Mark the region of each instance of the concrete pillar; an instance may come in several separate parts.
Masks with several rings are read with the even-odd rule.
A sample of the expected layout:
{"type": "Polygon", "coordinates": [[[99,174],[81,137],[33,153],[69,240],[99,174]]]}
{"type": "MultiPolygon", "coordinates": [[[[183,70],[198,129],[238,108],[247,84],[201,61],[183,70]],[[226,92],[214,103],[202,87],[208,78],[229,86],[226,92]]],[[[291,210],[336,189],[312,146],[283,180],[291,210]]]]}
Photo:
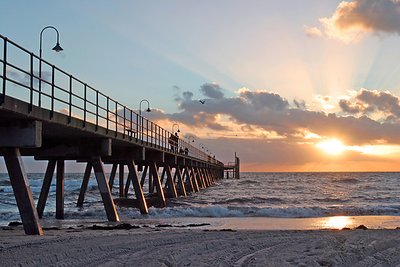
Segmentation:
{"type": "Polygon", "coordinates": [[[56,187],[56,219],[64,219],[64,180],[65,168],[65,164],[64,160],[57,160],[57,166],[56,187]]]}
{"type": "Polygon", "coordinates": [[[125,164],[121,163],[119,165],[119,197],[124,197],[124,192],[125,194],[124,187],[124,165],[125,164]]]}
{"type": "Polygon", "coordinates": [[[165,165],[164,168],[165,173],[166,171],[167,178],[167,182],[170,193],[172,198],[174,198],[178,197],[174,181],[173,180],[173,179],[170,166],[169,165],[165,165]]]}
{"type": "Polygon", "coordinates": [[[85,195],[90,177],[91,172],[92,168],[92,165],[89,161],[86,166],[86,167],[80,191],[78,199],[77,204],[78,207],[82,207],[84,201],[85,195]]]}
{"type": "Polygon", "coordinates": [[[164,197],[164,192],[160,179],[157,169],[158,169],[155,162],[151,163],[150,164],[150,170],[152,174],[153,178],[157,191],[160,203],[161,206],[164,207],[166,206],[165,195],[164,197]]]}
{"type": "Polygon", "coordinates": [[[100,193],[102,198],[106,213],[109,221],[118,222],[119,222],[119,217],[115,206],[112,197],[109,186],[107,182],[106,174],[105,174],[102,161],[101,161],[100,157],[93,159],[91,162],[93,166],[100,193]]]}
{"type": "Polygon", "coordinates": [[[136,170],[134,161],[128,163],[129,175],[128,173],[129,178],[132,182],[134,189],[137,201],[138,201],[139,207],[141,214],[148,214],[148,209],[146,201],[144,195],[142,187],[139,181],[139,178],[137,170],[136,170]]]}
{"type": "Polygon", "coordinates": [[[142,172],[141,182],[140,183],[142,188],[144,185],[145,179],[147,174],[148,168],[147,164],[142,172]]]}
{"type": "Polygon", "coordinates": [[[116,173],[117,169],[117,165],[119,164],[114,163],[112,167],[112,168],[109,180],[109,186],[111,193],[112,191],[113,186],[116,173]]]}
{"type": "Polygon", "coordinates": [[[39,221],[39,217],[34,203],[31,190],[29,185],[29,181],[25,171],[23,165],[20,152],[18,148],[9,148],[4,150],[4,158],[10,179],[23,225],[25,233],[29,235],[42,235],[43,231],[39,221]]]}
{"type": "Polygon", "coordinates": [[[43,182],[39,198],[37,205],[37,210],[39,218],[42,218],[49,192],[56,165],[56,160],[49,160],[43,182]]]}
{"type": "Polygon", "coordinates": [[[175,177],[177,177],[177,183],[178,181],[180,195],[187,196],[186,188],[185,187],[184,180],[183,180],[181,171],[179,167],[176,167],[175,172],[175,177]]]}
{"type": "Polygon", "coordinates": [[[184,170],[183,175],[184,181],[186,178],[186,183],[187,183],[189,188],[188,189],[192,192],[194,192],[195,191],[193,183],[189,172],[190,172],[189,167],[185,167],[184,170]]]}
{"type": "Polygon", "coordinates": [[[152,171],[150,166],[149,169],[150,167],[149,175],[149,179],[148,183],[149,181],[148,189],[150,194],[154,193],[154,181],[152,171]]]}

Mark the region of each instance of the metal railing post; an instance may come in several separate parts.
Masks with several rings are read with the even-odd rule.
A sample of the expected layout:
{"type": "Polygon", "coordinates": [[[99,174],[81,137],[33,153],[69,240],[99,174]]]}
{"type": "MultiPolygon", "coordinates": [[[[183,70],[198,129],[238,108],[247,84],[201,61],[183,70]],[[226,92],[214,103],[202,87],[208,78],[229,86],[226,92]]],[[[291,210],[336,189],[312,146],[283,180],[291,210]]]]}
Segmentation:
{"type": "Polygon", "coordinates": [[[133,112],[134,111],[130,110],[130,130],[131,136],[130,140],[132,140],[133,134],[133,128],[132,130],[133,126],[132,128],[133,118],[133,112]]]}
{"type": "Polygon", "coordinates": [[[106,117],[106,132],[108,135],[109,125],[109,98],[107,95],[107,99],[106,112],[107,112],[106,117]]]}
{"type": "Polygon", "coordinates": [[[87,105],[87,85],[85,82],[84,87],[84,118],[83,127],[87,126],[86,125],[86,121],[87,105]]]}
{"type": "Polygon", "coordinates": [[[55,90],[55,67],[56,66],[52,65],[52,74],[51,91],[51,110],[50,117],[52,120],[54,113],[54,102],[55,98],[54,100],[55,90]]]}
{"type": "Polygon", "coordinates": [[[124,105],[123,107],[123,138],[125,138],[126,124],[126,119],[125,117],[126,113],[125,115],[126,109],[124,105]]]}
{"type": "Polygon", "coordinates": [[[29,110],[29,114],[32,111],[33,107],[33,88],[34,90],[33,85],[33,53],[30,53],[30,97],[29,110]]]}
{"type": "Polygon", "coordinates": [[[139,114],[136,114],[136,129],[137,137],[140,138],[139,127],[139,114]]]}
{"type": "Polygon", "coordinates": [[[71,123],[72,117],[72,93],[73,95],[72,87],[73,77],[74,76],[70,75],[69,80],[69,115],[68,122],[71,123]]]}
{"type": "Polygon", "coordinates": [[[149,138],[149,129],[148,122],[149,122],[147,118],[146,120],[146,141],[148,144],[149,138]]]}
{"type": "Polygon", "coordinates": [[[115,136],[117,136],[118,130],[118,102],[115,102],[115,136]]]}
{"type": "Polygon", "coordinates": [[[3,74],[2,89],[2,93],[0,97],[0,105],[2,105],[4,103],[6,91],[6,83],[7,79],[6,75],[7,59],[7,38],[4,38],[4,42],[3,57],[3,74]]]}
{"type": "Polygon", "coordinates": [[[96,90],[96,125],[95,129],[97,132],[98,128],[99,108],[99,92],[100,91],[96,90]]]}

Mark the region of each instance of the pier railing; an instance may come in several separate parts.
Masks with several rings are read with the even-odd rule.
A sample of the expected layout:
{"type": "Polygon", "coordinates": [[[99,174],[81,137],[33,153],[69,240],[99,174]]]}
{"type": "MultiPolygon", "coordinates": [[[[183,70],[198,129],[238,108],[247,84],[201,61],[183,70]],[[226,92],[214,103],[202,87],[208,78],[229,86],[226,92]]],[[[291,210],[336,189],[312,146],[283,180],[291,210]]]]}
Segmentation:
{"type": "Polygon", "coordinates": [[[0,100],[0,106],[4,101],[4,96],[13,97],[29,103],[31,111],[33,106],[50,110],[50,120],[55,112],[63,113],[68,116],[70,121],[73,117],[82,120],[82,128],[87,123],[91,123],[99,127],[103,127],[110,131],[122,134],[125,139],[136,143],[153,147],[166,151],[178,154],[183,154],[215,164],[223,165],[210,155],[181,139],[174,138],[172,133],[146,118],[140,115],[132,109],[115,100],[77,78],[38,56],[4,36],[0,35],[1,42],[0,47],[0,79],[1,83],[0,100]]]}

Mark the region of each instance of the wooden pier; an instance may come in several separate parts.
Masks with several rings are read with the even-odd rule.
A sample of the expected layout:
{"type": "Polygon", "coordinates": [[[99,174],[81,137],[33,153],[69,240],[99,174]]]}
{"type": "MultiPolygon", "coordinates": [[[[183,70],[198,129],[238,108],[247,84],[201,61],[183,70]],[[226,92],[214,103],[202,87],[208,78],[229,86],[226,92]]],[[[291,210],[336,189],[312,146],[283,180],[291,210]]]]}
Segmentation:
{"type": "Polygon", "coordinates": [[[77,196],[77,206],[84,205],[85,195],[91,172],[94,172],[108,221],[119,222],[119,217],[116,207],[116,203],[138,208],[142,214],[147,214],[149,206],[163,207],[167,205],[166,199],[186,196],[192,192],[197,192],[212,185],[224,176],[224,164],[181,139],[172,146],[169,140],[172,133],[168,131],[78,79],[39,57],[17,44],[0,35],[0,153],[4,158],[24,228],[26,234],[41,235],[43,232],[39,221],[43,215],[54,173],[56,180],[56,219],[64,219],[64,184],[65,160],[87,163],[80,192],[77,196]],[[44,160],[48,162],[39,199],[35,206],[21,156],[33,156],[35,160],[44,160]],[[119,198],[113,200],[112,191],[117,170],[119,174],[119,198]],[[108,178],[105,171],[105,164],[111,164],[111,174],[108,178]],[[45,70],[47,75],[39,75],[37,69],[45,70]],[[129,171],[127,177],[123,177],[125,166],[129,171]],[[134,196],[128,194],[132,185],[134,196]],[[148,186],[148,192],[144,192],[146,182],[148,186]]]}

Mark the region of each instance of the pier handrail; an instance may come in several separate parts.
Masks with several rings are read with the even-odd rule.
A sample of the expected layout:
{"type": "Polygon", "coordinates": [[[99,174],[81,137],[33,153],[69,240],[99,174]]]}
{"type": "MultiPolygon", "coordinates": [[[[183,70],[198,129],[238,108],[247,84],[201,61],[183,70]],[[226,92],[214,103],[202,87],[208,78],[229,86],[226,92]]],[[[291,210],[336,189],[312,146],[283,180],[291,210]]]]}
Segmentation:
{"type": "Polygon", "coordinates": [[[55,112],[65,113],[69,118],[69,122],[73,117],[83,120],[83,128],[86,123],[92,123],[99,127],[103,127],[116,133],[122,133],[124,138],[138,144],[144,144],[177,154],[182,153],[188,156],[222,166],[223,163],[215,159],[210,155],[193,146],[189,143],[180,138],[177,145],[171,146],[169,139],[173,134],[159,125],[140,115],[135,111],[108,96],[79,79],[54,65],[0,34],[0,38],[3,42],[0,46],[0,78],[2,88],[0,92],[0,106],[4,103],[5,95],[10,96],[29,103],[31,112],[33,106],[50,110],[50,120],[55,112]],[[36,66],[41,65],[42,75],[38,73],[36,66]],[[15,90],[9,90],[10,85],[15,90]],[[187,147],[188,153],[184,153],[187,147]],[[40,82],[42,86],[37,86],[40,82]]]}

